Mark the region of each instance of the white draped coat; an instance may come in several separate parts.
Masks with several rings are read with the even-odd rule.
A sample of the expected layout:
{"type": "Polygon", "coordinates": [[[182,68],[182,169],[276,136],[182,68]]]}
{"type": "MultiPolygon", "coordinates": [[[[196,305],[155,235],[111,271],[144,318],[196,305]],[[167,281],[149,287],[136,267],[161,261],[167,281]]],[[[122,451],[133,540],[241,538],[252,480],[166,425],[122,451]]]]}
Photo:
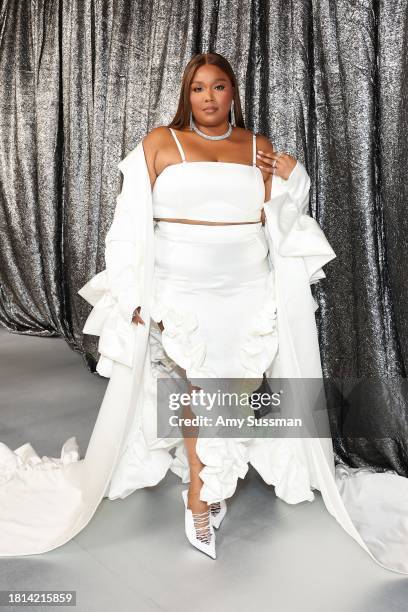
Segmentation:
{"type": "MultiPolygon", "coordinates": [[[[170,465],[171,457],[159,440],[148,448],[148,440],[155,440],[155,434],[146,418],[146,411],[154,409],[148,389],[151,373],[149,344],[150,310],[154,277],[154,228],[151,185],[142,141],[118,165],[124,176],[112,223],[105,240],[105,268],[88,281],[77,293],[93,306],[83,328],[83,333],[99,336],[97,371],[109,381],[85,456],[82,460],[74,437],[66,439],[60,458],[39,457],[29,443],[13,451],[0,442],[0,556],[26,555],[46,552],[64,544],[86,526],[104,497],[112,499],[123,496],[115,485],[126,469],[123,459],[127,442],[135,436],[147,451],[138,458],[138,487],[155,485],[163,478],[170,465]],[[132,323],[132,314],[138,305],[145,325],[132,323]]],[[[279,345],[278,375],[282,378],[322,378],[322,373],[315,314],[318,306],[311,293],[311,285],[326,277],[322,267],[336,256],[318,224],[308,213],[310,179],[303,165],[298,160],[287,181],[274,175],[271,198],[264,204],[266,219],[264,229],[269,247],[270,262],[274,269],[279,345]]],[[[313,501],[312,488],[320,491],[327,509],[346,531],[374,560],[387,569],[408,573],[408,560],[405,555],[408,527],[401,528],[401,514],[397,515],[393,533],[389,533],[388,516],[377,514],[373,524],[371,510],[378,501],[378,488],[385,485],[407,492],[407,479],[386,474],[370,475],[375,477],[388,476],[389,480],[368,491],[365,487],[367,473],[343,467],[337,479],[331,438],[282,439],[282,452],[288,452],[307,475],[310,486],[306,499],[313,501]],[[353,500],[367,498],[366,514],[353,500]],[[401,542],[395,538],[395,525],[399,525],[401,542]]],[[[275,485],[275,493],[290,504],[303,500],[291,499],[291,491],[279,487],[279,482],[269,482],[275,485]]],[[[249,461],[262,473],[254,455],[249,461]]],[[[403,494],[396,502],[403,505],[403,494]]]]}

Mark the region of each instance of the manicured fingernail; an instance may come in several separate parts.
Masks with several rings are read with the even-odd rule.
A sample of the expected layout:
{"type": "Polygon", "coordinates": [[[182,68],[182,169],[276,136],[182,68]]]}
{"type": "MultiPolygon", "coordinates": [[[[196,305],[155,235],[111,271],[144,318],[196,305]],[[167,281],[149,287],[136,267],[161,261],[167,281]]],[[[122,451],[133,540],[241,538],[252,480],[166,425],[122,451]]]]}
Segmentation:
{"type": "Polygon", "coordinates": [[[259,153],[263,153],[263,151],[262,150],[258,150],[259,153]]]}

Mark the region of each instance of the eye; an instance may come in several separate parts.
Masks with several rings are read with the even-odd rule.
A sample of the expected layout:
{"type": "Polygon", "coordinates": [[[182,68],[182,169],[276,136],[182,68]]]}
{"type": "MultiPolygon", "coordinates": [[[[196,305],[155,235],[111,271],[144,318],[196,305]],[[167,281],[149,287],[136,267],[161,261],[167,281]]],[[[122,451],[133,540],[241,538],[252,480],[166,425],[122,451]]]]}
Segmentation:
{"type": "MultiPolygon", "coordinates": [[[[195,86],[194,88],[193,86],[193,90],[195,93],[197,89],[201,89],[201,87],[199,86],[195,86]]],[[[221,84],[219,85],[217,85],[216,88],[221,87],[223,89],[225,89],[225,86],[221,84]]]]}

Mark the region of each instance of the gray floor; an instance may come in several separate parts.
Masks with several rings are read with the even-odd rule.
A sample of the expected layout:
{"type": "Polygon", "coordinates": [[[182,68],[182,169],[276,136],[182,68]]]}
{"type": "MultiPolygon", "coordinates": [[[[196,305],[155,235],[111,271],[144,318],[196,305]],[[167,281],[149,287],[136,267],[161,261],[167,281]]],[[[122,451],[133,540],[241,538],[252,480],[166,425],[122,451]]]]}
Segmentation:
{"type": "MultiPolygon", "coordinates": [[[[90,524],[73,540],[62,547],[43,555],[0,559],[0,589],[73,590],[77,591],[77,605],[74,609],[86,612],[123,611],[244,611],[256,605],[259,610],[291,611],[386,612],[408,610],[408,578],[382,569],[347,535],[326,510],[318,491],[314,502],[289,505],[276,497],[273,487],[266,485],[251,467],[245,479],[239,481],[235,495],[229,501],[229,512],[217,534],[217,559],[213,560],[193,548],[184,536],[184,508],[181,497],[182,483],[171,471],[158,486],[138,491],[124,500],[104,500],[90,524]]],[[[14,449],[29,440],[40,455],[59,456],[62,444],[69,437],[76,435],[83,456],[108,380],[89,374],[80,356],[72,351],[63,340],[23,336],[9,333],[0,328],[0,439],[14,449]]],[[[32,607],[37,610],[50,608],[32,607]]]]}

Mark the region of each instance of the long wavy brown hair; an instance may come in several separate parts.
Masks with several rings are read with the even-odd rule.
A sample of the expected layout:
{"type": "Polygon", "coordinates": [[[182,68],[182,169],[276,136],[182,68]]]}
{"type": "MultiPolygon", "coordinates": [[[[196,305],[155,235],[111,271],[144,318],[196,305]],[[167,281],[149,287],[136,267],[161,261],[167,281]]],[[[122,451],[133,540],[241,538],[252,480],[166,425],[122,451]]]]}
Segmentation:
{"type": "MultiPolygon", "coordinates": [[[[193,56],[186,66],[183,74],[178,106],[176,113],[172,120],[167,126],[177,129],[180,129],[189,125],[191,108],[190,99],[190,87],[197,69],[203,65],[209,64],[218,66],[229,78],[234,88],[234,108],[235,122],[236,126],[246,129],[242,113],[238,84],[233,70],[227,59],[218,53],[201,53],[193,56]]],[[[229,121],[231,121],[231,114],[229,111],[229,121]]]]}

